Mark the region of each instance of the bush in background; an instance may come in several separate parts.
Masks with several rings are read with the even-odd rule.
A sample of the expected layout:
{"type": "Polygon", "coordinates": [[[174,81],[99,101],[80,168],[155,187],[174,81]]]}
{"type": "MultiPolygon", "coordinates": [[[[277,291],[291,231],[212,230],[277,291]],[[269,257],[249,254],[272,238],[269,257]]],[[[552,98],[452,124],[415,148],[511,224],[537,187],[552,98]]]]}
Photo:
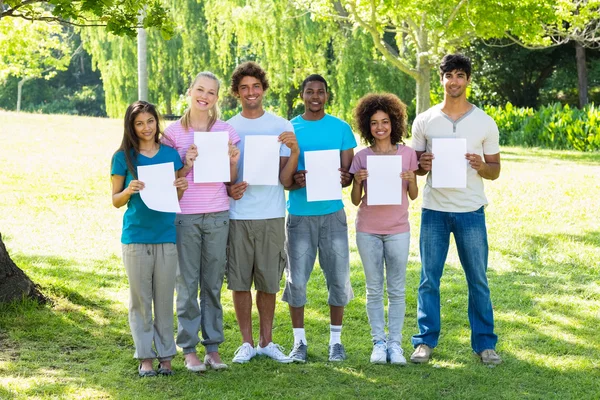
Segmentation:
{"type": "Polygon", "coordinates": [[[557,103],[541,107],[536,110],[529,108],[515,108],[510,102],[503,107],[485,106],[484,110],[496,121],[500,132],[500,145],[507,145],[546,148],[551,149],[565,149],[583,151],[600,151],[600,108],[591,104],[582,109],[574,108],[557,103]]]}

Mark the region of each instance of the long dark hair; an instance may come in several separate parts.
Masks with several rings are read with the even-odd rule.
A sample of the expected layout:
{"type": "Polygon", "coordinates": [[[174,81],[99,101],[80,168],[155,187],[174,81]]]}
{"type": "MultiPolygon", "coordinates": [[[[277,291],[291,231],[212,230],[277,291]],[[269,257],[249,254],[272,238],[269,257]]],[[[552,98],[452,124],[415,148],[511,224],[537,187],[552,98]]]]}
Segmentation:
{"type": "Polygon", "coordinates": [[[124,132],[122,142],[116,153],[123,150],[128,170],[135,179],[137,179],[137,173],[135,168],[137,157],[139,153],[139,139],[135,131],[134,123],[137,116],[142,113],[149,113],[155,118],[157,126],[156,133],[154,139],[155,143],[160,143],[160,138],[162,134],[160,115],[154,105],[145,101],[137,101],[129,105],[127,109],[124,120],[124,132]]]}

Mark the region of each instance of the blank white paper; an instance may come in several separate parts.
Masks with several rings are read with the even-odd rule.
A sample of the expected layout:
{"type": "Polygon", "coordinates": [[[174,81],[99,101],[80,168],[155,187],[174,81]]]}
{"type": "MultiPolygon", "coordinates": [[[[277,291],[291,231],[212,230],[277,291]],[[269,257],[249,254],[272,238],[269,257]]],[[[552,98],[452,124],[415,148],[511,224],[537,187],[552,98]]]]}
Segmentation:
{"type": "Polygon", "coordinates": [[[194,143],[198,149],[198,156],[195,161],[193,169],[194,175],[194,183],[204,183],[229,182],[231,178],[230,175],[229,150],[228,144],[229,140],[229,133],[225,131],[221,132],[194,132],[194,143]]]}
{"type": "Polygon", "coordinates": [[[137,167],[138,179],[144,183],[144,188],[139,192],[142,200],[149,209],[162,212],[181,212],[178,199],[176,187],[174,185],[175,177],[174,162],[164,163],[137,167]]]}
{"type": "Polygon", "coordinates": [[[402,178],[399,176],[402,171],[402,155],[369,155],[367,158],[367,170],[369,175],[367,179],[367,203],[369,206],[374,205],[402,205],[402,178]]]}
{"type": "Polygon", "coordinates": [[[280,145],[278,141],[278,136],[270,135],[251,135],[245,137],[244,150],[243,173],[243,180],[250,185],[279,185],[280,145]]]}
{"type": "Polygon", "coordinates": [[[340,165],[340,150],[323,150],[321,151],[308,151],[304,153],[306,176],[307,201],[311,202],[314,201],[338,200],[342,198],[341,176],[339,171],[340,165]]]}
{"type": "Polygon", "coordinates": [[[467,172],[467,162],[465,155],[467,152],[466,139],[462,138],[434,138],[432,141],[432,152],[434,156],[432,163],[432,188],[466,188],[467,172]]]}

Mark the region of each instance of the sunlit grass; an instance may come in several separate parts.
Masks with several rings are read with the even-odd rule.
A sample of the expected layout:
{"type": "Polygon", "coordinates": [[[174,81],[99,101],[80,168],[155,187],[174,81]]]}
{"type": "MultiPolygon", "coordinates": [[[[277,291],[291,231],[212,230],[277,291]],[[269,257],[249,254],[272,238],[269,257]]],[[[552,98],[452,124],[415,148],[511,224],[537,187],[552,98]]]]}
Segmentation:
{"type": "MultiPolygon", "coordinates": [[[[368,364],[371,346],[365,307],[364,275],[354,241],[355,208],[346,197],[351,249],[351,277],[356,298],[347,307],[342,336],[350,359],[341,365],[327,362],[329,319],[324,278],[317,266],[311,279],[306,317],[310,362],[305,365],[280,365],[262,358],[220,373],[190,374],[183,368],[181,355],[174,360],[175,377],[138,380],[127,318],[127,281],[119,252],[122,212],[111,206],[109,170],[111,156],[120,143],[123,128],[120,120],[0,112],[0,231],[14,261],[52,298],[54,306],[39,307],[29,302],[0,306],[0,399],[113,398],[117,399],[214,398],[435,398],[578,399],[599,398],[600,387],[600,154],[503,147],[501,179],[485,184],[490,205],[486,209],[490,248],[489,278],[499,338],[498,350],[506,362],[495,368],[483,367],[470,350],[466,283],[455,248],[451,246],[442,283],[442,336],[430,365],[401,368],[368,364]]],[[[410,355],[410,336],[416,332],[416,295],[420,268],[418,244],[420,198],[410,206],[412,232],[407,281],[407,310],[402,347],[410,355]]],[[[225,341],[220,350],[227,361],[241,342],[229,293],[223,289],[225,341]]],[[[277,302],[274,340],[289,349],[293,339],[286,303],[277,302]]]]}

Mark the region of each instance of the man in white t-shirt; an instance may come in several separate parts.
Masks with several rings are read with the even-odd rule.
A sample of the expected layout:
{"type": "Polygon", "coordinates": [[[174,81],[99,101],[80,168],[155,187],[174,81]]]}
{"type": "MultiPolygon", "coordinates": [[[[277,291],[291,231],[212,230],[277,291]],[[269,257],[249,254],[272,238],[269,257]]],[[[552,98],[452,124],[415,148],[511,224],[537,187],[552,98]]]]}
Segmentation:
{"type": "Polygon", "coordinates": [[[428,362],[434,347],[438,344],[441,324],[440,317],[440,282],[449,246],[450,232],[454,235],[459,257],[466,276],[468,287],[468,315],[471,328],[471,347],[485,364],[500,364],[502,360],[495,351],[497,337],[494,331],[493,313],[486,273],[488,260],[488,247],[484,208],[487,202],[484,192],[483,179],[493,180],[498,178],[500,173],[499,132],[494,120],[466,99],[466,89],[470,82],[471,62],[466,56],[458,55],[445,55],[440,66],[441,82],[444,88],[444,101],[421,114],[414,120],[412,145],[419,159],[418,175],[428,174],[423,196],[420,242],[420,250],[422,266],[418,297],[418,308],[417,319],[420,333],[413,336],[412,340],[415,350],[410,359],[417,364],[428,362]],[[432,141],[436,138],[465,138],[467,145],[467,188],[432,188],[432,174],[437,173],[432,168],[432,141]]]}
{"type": "Polygon", "coordinates": [[[231,93],[241,101],[242,111],[228,121],[234,128],[241,139],[239,146],[241,154],[238,166],[238,181],[229,187],[230,201],[230,226],[228,246],[227,281],[232,294],[236,316],[242,336],[242,344],[236,352],[232,362],[245,363],[258,354],[267,356],[279,362],[288,363],[294,361],[283,353],[281,347],[272,341],[272,330],[275,308],[276,296],[280,289],[280,282],[286,263],[284,246],[285,238],[285,201],[284,186],[291,186],[298,165],[299,149],[291,123],[285,119],[265,111],[262,104],[263,95],[269,86],[265,71],[255,62],[246,62],[237,67],[231,78],[231,93]],[[279,182],[276,186],[260,185],[249,185],[243,181],[243,172],[246,138],[252,135],[272,135],[278,137],[280,144],[279,182]],[[252,296],[250,291],[253,283],[256,290],[256,301],[259,317],[259,343],[255,349],[252,331],[252,296]]]}

